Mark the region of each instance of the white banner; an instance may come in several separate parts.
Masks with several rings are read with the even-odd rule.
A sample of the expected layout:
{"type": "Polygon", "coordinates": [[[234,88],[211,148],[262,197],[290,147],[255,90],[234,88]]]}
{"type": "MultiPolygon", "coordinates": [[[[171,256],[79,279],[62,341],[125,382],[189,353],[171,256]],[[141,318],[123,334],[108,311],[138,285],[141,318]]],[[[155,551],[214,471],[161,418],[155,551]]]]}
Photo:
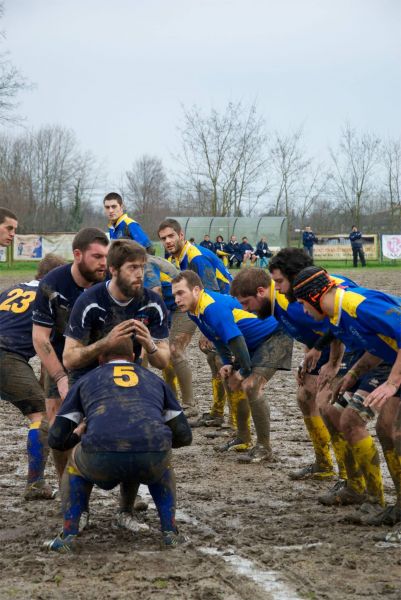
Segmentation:
{"type": "Polygon", "coordinates": [[[384,257],[392,259],[401,259],[401,235],[382,235],[382,253],[384,257]]]}
{"type": "Polygon", "coordinates": [[[38,260],[42,259],[46,254],[51,253],[56,254],[68,260],[72,260],[72,241],[75,235],[74,233],[63,234],[57,233],[56,234],[38,235],[33,234],[27,235],[17,234],[14,239],[14,250],[13,257],[15,261],[38,260]]]}
{"type": "Polygon", "coordinates": [[[7,248],[5,247],[0,247],[0,262],[4,262],[6,261],[7,253],[7,248]]]}

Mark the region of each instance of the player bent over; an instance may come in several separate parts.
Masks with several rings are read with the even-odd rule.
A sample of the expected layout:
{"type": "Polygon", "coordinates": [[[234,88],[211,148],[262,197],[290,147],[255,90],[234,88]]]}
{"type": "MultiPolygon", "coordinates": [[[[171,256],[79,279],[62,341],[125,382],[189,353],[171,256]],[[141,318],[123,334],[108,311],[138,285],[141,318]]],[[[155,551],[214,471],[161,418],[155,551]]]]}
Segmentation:
{"type": "Polygon", "coordinates": [[[274,316],[263,320],[257,318],[254,314],[244,311],[238,301],[230,296],[215,293],[209,290],[205,290],[198,275],[187,269],[174,279],[172,283],[177,306],[183,311],[188,311],[190,318],[194,321],[205,336],[215,345],[224,365],[221,370],[223,377],[227,377],[229,386],[240,388],[244,391],[249,404],[257,436],[257,444],[245,455],[240,458],[240,462],[257,463],[271,459],[270,432],[270,409],[263,395],[263,389],[277,369],[289,370],[291,366],[292,341],[283,331],[274,316]],[[239,365],[239,371],[232,366],[232,354],[239,365]]]}
{"type": "Polygon", "coordinates": [[[317,321],[329,316],[331,332],[349,346],[365,350],[364,354],[347,373],[338,389],[340,395],[349,390],[348,404],[341,413],[339,426],[353,452],[354,463],[359,473],[350,474],[347,487],[352,488],[342,492],[346,497],[351,493],[359,503],[369,501],[363,507],[369,514],[358,521],[367,524],[395,524],[401,520],[401,451],[400,444],[401,326],[401,299],[377,291],[364,288],[355,288],[351,290],[340,290],[330,279],[325,271],[318,267],[310,267],[300,272],[294,281],[294,294],[307,312],[317,321]],[[381,481],[379,457],[373,440],[366,430],[364,420],[375,417],[372,408],[379,412],[376,429],[397,495],[396,505],[383,509],[379,506],[384,503],[383,486],[381,481]],[[367,375],[372,390],[366,391],[359,382],[364,380],[367,375]],[[351,487],[350,481],[356,482],[351,487]]]}
{"type": "Polygon", "coordinates": [[[28,362],[36,353],[32,341],[32,308],[39,284],[39,280],[54,268],[64,264],[64,260],[56,255],[48,254],[39,264],[36,279],[27,283],[20,283],[0,293],[0,394],[2,399],[11,403],[30,421],[27,443],[28,461],[28,477],[24,496],[26,500],[45,499],[51,499],[54,495],[52,489],[44,480],[44,471],[48,455],[48,444],[47,439],[48,425],[44,392],[28,362]]]}
{"type": "Polygon", "coordinates": [[[192,434],[183,411],[170,388],[157,376],[133,362],[132,345],[130,339],[119,343],[101,357],[106,362],[79,379],[69,392],[49,433],[49,446],[62,450],[75,447],[63,477],[61,491],[64,522],[62,533],[47,545],[53,551],[71,551],[79,529],[80,514],[84,511],[93,484],[107,491],[120,484],[121,494],[119,524],[124,526],[127,519],[135,521],[136,527],[129,527],[137,532],[145,531],[149,527],[131,514],[132,501],[141,483],[147,485],[158,510],[163,538],[162,546],[169,548],[185,542],[184,536],[178,532],[175,522],[176,491],[174,471],[171,462],[171,449],[191,444],[192,434]],[[86,421],[86,430],[82,437],[82,443],[74,430],[84,417],[86,421]]]}

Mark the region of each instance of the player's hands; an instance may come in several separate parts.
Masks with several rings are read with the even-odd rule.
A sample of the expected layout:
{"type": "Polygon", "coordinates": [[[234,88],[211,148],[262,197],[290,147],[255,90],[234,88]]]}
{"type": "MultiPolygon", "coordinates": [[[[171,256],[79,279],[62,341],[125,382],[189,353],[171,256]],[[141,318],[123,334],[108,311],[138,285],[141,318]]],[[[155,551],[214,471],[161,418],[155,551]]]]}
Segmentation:
{"type": "Polygon", "coordinates": [[[305,354],[303,361],[303,373],[313,371],[316,367],[319,360],[321,356],[322,352],[314,348],[310,348],[305,354]]]}
{"type": "Polygon", "coordinates": [[[245,379],[241,376],[239,371],[235,371],[233,370],[229,378],[228,379],[228,386],[230,390],[235,391],[240,389],[241,385],[244,380],[245,379]]]}
{"type": "Polygon", "coordinates": [[[395,388],[395,385],[391,383],[385,382],[379,386],[367,396],[364,402],[364,405],[369,407],[374,410],[378,412],[383,406],[389,398],[393,397],[399,388],[395,388]]]}
{"type": "Polygon", "coordinates": [[[133,319],[135,335],[137,340],[146,351],[153,352],[155,344],[154,343],[152,337],[148,328],[142,321],[133,319]]]}
{"type": "Polygon", "coordinates": [[[85,432],[87,427],[86,423],[86,419],[82,419],[84,420],[74,429],[73,433],[81,437],[85,432]]]}
{"type": "Polygon", "coordinates": [[[333,401],[337,399],[337,397],[353,387],[357,381],[357,378],[352,374],[347,373],[344,377],[340,379],[334,391],[333,397],[333,401]]]}
{"type": "Polygon", "coordinates": [[[135,321],[132,319],[123,321],[114,327],[113,328],[104,339],[107,348],[111,348],[117,344],[122,340],[130,338],[135,330],[135,321]]]}
{"type": "Polygon", "coordinates": [[[336,376],[338,372],[338,367],[334,366],[328,362],[324,365],[320,369],[317,381],[317,386],[318,390],[322,389],[333,381],[336,376]]]}
{"type": "Polygon", "coordinates": [[[226,379],[230,377],[233,372],[233,366],[231,365],[224,365],[220,368],[219,372],[222,379],[226,379]]]}
{"type": "Polygon", "coordinates": [[[57,388],[60,395],[61,400],[63,401],[67,395],[68,393],[69,387],[68,382],[68,378],[67,374],[57,380],[57,388]]]}
{"type": "Polygon", "coordinates": [[[202,352],[210,351],[214,349],[214,344],[203,335],[201,335],[199,341],[199,347],[202,352]]]}
{"type": "Polygon", "coordinates": [[[303,369],[303,361],[298,367],[297,371],[296,372],[296,380],[298,385],[301,386],[304,384],[305,371],[303,369]]]}

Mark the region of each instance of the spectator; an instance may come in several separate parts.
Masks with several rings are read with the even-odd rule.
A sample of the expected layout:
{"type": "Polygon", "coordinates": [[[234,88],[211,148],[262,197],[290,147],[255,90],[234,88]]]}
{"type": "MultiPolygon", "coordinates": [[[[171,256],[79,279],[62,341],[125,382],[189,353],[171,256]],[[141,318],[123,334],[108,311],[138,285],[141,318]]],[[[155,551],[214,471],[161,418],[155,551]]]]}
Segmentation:
{"type": "Polygon", "coordinates": [[[242,243],[239,245],[243,254],[243,264],[246,265],[246,264],[250,259],[251,265],[255,263],[257,259],[257,257],[254,253],[254,249],[252,245],[248,241],[247,237],[244,236],[242,239],[242,243]]]}
{"type": "Polygon", "coordinates": [[[354,225],[350,234],[349,235],[349,239],[350,239],[353,256],[353,267],[357,269],[358,263],[358,255],[360,260],[362,268],[366,266],[366,262],[363,247],[362,235],[358,228],[354,225]]]}
{"type": "Polygon", "coordinates": [[[229,255],[226,249],[227,244],[224,241],[224,240],[223,236],[219,235],[216,237],[216,241],[214,244],[214,251],[217,256],[222,260],[224,265],[227,267],[228,265],[228,255],[229,255]]]}
{"type": "Polygon", "coordinates": [[[303,232],[303,239],[302,237],[303,244],[303,248],[306,253],[310,255],[311,258],[313,258],[313,248],[314,244],[318,243],[318,239],[313,232],[310,226],[306,226],[304,231],[303,232]]]}
{"type": "Polygon", "coordinates": [[[200,246],[201,246],[210,250],[213,252],[215,252],[214,244],[213,243],[210,239],[210,236],[206,234],[204,235],[204,239],[201,243],[200,241],[200,246]]]}
{"type": "Polygon", "coordinates": [[[243,253],[235,235],[231,235],[229,243],[226,246],[226,251],[229,255],[228,259],[230,268],[234,268],[234,263],[238,269],[240,268],[242,263],[243,257],[243,253]]]}
{"type": "Polygon", "coordinates": [[[260,267],[263,268],[268,266],[269,258],[273,257],[273,252],[269,249],[266,237],[262,236],[260,240],[257,244],[255,254],[260,260],[260,267]]]}

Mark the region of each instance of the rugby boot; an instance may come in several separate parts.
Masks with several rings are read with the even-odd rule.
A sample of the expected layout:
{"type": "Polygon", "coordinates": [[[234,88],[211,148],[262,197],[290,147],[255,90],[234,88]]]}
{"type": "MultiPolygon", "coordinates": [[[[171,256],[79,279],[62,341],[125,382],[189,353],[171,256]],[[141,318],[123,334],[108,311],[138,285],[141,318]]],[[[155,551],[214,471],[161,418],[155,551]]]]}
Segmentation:
{"type": "Polygon", "coordinates": [[[257,464],[265,462],[272,460],[272,452],[260,444],[256,444],[249,452],[239,457],[238,462],[245,464],[257,464]]]}
{"type": "Polygon", "coordinates": [[[369,501],[364,503],[353,513],[343,518],[345,522],[349,522],[355,524],[365,524],[366,519],[373,516],[377,515],[383,512],[383,506],[378,502],[369,501]]]}
{"type": "Polygon", "coordinates": [[[79,522],[79,531],[80,533],[89,527],[90,521],[90,513],[87,511],[83,511],[81,514],[79,522]]]}
{"type": "Polygon", "coordinates": [[[35,500],[49,500],[54,499],[57,494],[57,490],[55,490],[47,483],[42,479],[36,481],[31,483],[27,483],[25,488],[24,495],[24,499],[28,501],[35,500]]]}
{"type": "Polygon", "coordinates": [[[134,533],[146,533],[150,531],[150,528],[148,524],[143,522],[137,515],[133,515],[127,512],[120,512],[117,517],[117,526],[128,530],[134,533]]]}
{"type": "Polygon", "coordinates": [[[141,512],[142,511],[146,511],[148,508],[148,502],[142,498],[139,494],[137,494],[134,503],[134,510],[137,511],[141,512]]]}
{"type": "Polygon", "coordinates": [[[65,536],[61,532],[56,538],[50,541],[45,542],[44,546],[47,550],[62,553],[69,553],[73,552],[76,539],[77,539],[77,535],[72,535],[72,534],[65,536]]]}
{"type": "Polygon", "coordinates": [[[396,505],[391,505],[374,514],[367,515],[363,522],[364,525],[370,525],[375,526],[388,525],[392,526],[397,524],[401,522],[401,507],[396,505]]]}
{"type": "Polygon", "coordinates": [[[199,416],[199,412],[196,406],[185,405],[182,406],[184,414],[187,418],[188,419],[192,418],[197,417],[199,416]]]}
{"type": "Polygon", "coordinates": [[[224,417],[214,416],[211,413],[207,412],[202,414],[202,416],[197,419],[191,419],[189,422],[191,428],[202,427],[220,427],[224,421],[224,417]]]}
{"type": "Polygon", "coordinates": [[[251,448],[252,444],[249,442],[245,442],[238,437],[234,437],[226,442],[225,444],[214,447],[215,451],[222,453],[230,451],[242,452],[246,452],[251,448]]]}
{"type": "Polygon", "coordinates": [[[326,506],[341,506],[362,504],[368,500],[366,493],[359,493],[347,486],[347,482],[343,480],[339,480],[331,490],[325,494],[324,494],[317,498],[320,503],[326,506]]]}
{"type": "Polygon", "coordinates": [[[386,534],[385,539],[386,542],[395,543],[401,543],[401,528],[399,527],[391,531],[386,534]]]}
{"type": "Polygon", "coordinates": [[[324,469],[320,468],[318,464],[314,463],[298,470],[292,471],[288,475],[290,479],[295,480],[302,480],[311,479],[319,481],[322,480],[330,480],[334,478],[337,474],[331,469],[324,469]]]}
{"type": "Polygon", "coordinates": [[[163,549],[173,549],[179,546],[186,545],[189,541],[187,537],[177,531],[163,531],[162,534],[162,545],[161,543],[163,549]]]}

